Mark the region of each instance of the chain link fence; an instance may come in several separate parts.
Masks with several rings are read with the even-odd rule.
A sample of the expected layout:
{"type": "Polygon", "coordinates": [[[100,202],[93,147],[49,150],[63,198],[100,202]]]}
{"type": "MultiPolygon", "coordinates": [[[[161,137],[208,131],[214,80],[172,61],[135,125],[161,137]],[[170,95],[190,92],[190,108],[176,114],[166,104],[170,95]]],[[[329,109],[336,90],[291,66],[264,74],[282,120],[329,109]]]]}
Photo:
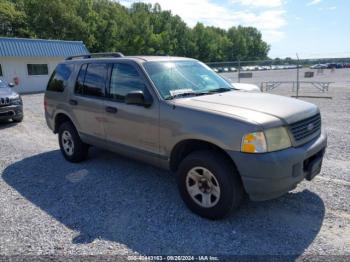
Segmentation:
{"type": "Polygon", "coordinates": [[[339,60],[335,62],[326,62],[323,60],[289,60],[288,63],[274,60],[242,61],[207,63],[213,70],[232,82],[249,83],[259,86],[262,91],[299,97],[300,96],[308,96],[324,98],[329,98],[330,94],[329,91],[339,85],[348,85],[350,88],[350,63],[349,59],[339,60]]]}

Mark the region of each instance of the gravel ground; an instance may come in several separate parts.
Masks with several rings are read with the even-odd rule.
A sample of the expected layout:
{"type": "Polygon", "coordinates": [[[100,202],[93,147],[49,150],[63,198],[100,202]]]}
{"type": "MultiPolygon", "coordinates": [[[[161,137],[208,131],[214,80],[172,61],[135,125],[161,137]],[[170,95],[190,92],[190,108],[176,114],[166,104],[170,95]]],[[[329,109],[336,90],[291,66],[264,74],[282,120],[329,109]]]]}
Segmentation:
{"type": "MultiPolygon", "coordinates": [[[[307,99],[320,106],[325,127],[329,136],[329,144],[321,174],[311,182],[302,182],[297,189],[276,200],[257,203],[246,200],[238,211],[227,219],[213,222],[201,218],[189,212],[181,200],[172,174],[99,149],[92,149],[88,161],[80,164],[72,164],[65,161],[59,152],[57,137],[48,130],[43,115],[43,94],[24,95],[25,119],[21,124],[4,123],[0,127],[0,255],[40,254],[51,255],[105,254],[180,255],[186,254],[227,255],[239,254],[262,255],[350,255],[350,125],[350,81],[345,80],[333,85],[328,94],[334,99],[307,99]]],[[[275,91],[288,95],[287,89],[279,88],[275,91]]]]}

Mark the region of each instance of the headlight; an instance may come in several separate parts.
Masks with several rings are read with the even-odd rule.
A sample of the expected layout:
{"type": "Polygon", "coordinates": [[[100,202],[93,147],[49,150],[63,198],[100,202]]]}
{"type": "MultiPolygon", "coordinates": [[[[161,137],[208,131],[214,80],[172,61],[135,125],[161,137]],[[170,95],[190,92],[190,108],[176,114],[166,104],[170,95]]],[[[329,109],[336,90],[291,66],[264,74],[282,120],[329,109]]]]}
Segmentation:
{"type": "Polygon", "coordinates": [[[251,133],[244,136],[242,140],[241,151],[247,153],[262,153],[267,152],[267,147],[266,140],[265,136],[263,132],[253,132],[255,133],[251,133]]]}
{"type": "Polygon", "coordinates": [[[22,100],[20,96],[19,95],[15,95],[15,96],[10,97],[11,101],[11,104],[16,105],[20,105],[22,104],[22,100]]]}
{"type": "Polygon", "coordinates": [[[271,152],[280,150],[285,149],[291,147],[291,141],[287,131],[285,127],[277,127],[279,128],[275,128],[269,129],[264,132],[267,142],[267,146],[268,152],[271,152]]]}
{"type": "Polygon", "coordinates": [[[286,148],[291,147],[291,142],[287,131],[285,127],[279,127],[277,128],[268,129],[263,132],[256,132],[248,134],[243,137],[241,147],[241,151],[247,153],[260,153],[271,152],[281,150],[286,148]]]}

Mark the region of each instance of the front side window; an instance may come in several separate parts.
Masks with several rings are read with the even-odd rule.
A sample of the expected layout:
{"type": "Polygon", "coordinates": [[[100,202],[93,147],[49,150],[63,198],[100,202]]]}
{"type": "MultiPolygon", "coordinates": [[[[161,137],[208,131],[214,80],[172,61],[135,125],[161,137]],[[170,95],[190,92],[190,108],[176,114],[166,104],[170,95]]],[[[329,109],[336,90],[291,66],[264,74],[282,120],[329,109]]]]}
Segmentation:
{"type": "Polygon", "coordinates": [[[71,74],[73,69],[73,65],[61,64],[59,64],[56,68],[51,77],[48,84],[47,89],[49,91],[59,92],[63,92],[69,78],[71,74]]]}
{"type": "Polygon", "coordinates": [[[199,95],[217,92],[232,91],[232,86],[222,78],[205,65],[197,61],[163,61],[161,62],[147,62],[143,64],[145,69],[161,95],[165,99],[170,99],[179,94],[188,94],[199,95]]]}
{"type": "Polygon", "coordinates": [[[127,94],[132,91],[145,91],[145,85],[140,75],[134,66],[127,64],[119,63],[113,65],[113,69],[112,69],[110,86],[109,93],[110,98],[120,101],[124,101],[127,94]]]}
{"type": "Polygon", "coordinates": [[[2,67],[0,63],[0,76],[3,76],[2,67]]]}
{"type": "Polygon", "coordinates": [[[46,64],[27,64],[28,75],[32,76],[41,75],[48,75],[48,65],[46,64]]]}

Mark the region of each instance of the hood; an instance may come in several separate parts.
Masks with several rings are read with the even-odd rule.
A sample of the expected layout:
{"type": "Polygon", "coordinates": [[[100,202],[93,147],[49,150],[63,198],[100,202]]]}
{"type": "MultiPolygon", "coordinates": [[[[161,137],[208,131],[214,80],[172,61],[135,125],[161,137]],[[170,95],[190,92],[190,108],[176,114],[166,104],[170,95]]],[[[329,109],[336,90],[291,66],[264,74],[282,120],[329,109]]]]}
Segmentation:
{"type": "Polygon", "coordinates": [[[264,93],[246,92],[231,91],[223,93],[178,99],[175,100],[176,105],[197,108],[203,110],[210,111],[227,115],[247,121],[263,125],[265,127],[269,127],[284,124],[290,124],[314,115],[319,112],[318,107],[310,103],[292,98],[264,93]]]}
{"type": "Polygon", "coordinates": [[[16,94],[11,88],[7,88],[1,87],[0,90],[0,97],[5,97],[14,96],[16,94]]]}

